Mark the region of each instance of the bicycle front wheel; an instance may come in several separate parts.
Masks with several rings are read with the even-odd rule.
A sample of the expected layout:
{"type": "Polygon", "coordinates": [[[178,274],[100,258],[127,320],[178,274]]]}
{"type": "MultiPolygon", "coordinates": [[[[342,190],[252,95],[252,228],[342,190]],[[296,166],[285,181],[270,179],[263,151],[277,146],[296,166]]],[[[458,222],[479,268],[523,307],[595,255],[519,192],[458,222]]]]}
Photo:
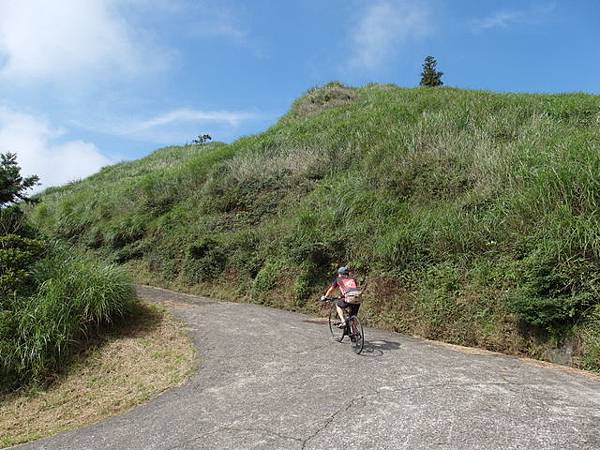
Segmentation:
{"type": "Polygon", "coordinates": [[[349,327],[350,329],[350,338],[352,345],[353,351],[357,354],[361,353],[364,347],[364,333],[362,325],[356,315],[350,319],[349,327]]]}
{"type": "Polygon", "coordinates": [[[332,303],[329,316],[329,326],[332,337],[337,341],[340,342],[342,341],[345,335],[345,328],[338,328],[338,325],[341,323],[338,315],[335,303],[332,303]]]}

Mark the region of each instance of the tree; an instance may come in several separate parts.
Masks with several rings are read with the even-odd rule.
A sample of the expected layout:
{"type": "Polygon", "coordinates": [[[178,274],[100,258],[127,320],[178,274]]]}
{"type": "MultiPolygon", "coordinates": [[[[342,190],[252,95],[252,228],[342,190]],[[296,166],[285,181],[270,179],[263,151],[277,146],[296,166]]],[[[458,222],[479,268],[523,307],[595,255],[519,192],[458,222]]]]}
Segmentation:
{"type": "MultiPolygon", "coordinates": [[[[17,294],[22,294],[31,290],[33,285],[31,268],[34,262],[42,255],[45,245],[43,241],[32,239],[33,229],[28,225],[18,201],[30,201],[25,194],[27,190],[38,184],[39,177],[35,176],[23,178],[20,173],[21,168],[17,164],[16,155],[11,153],[0,154],[0,311],[6,310],[17,294]]],[[[0,328],[4,325],[0,319],[0,328]]]]}
{"type": "Polygon", "coordinates": [[[437,70],[437,62],[435,58],[431,56],[427,56],[424,61],[421,76],[420,86],[430,87],[434,87],[443,85],[441,79],[443,72],[437,70]]]}
{"type": "Polygon", "coordinates": [[[15,154],[9,153],[4,154],[0,154],[0,236],[11,234],[18,234],[24,236],[31,236],[34,234],[32,229],[29,225],[18,203],[20,201],[30,201],[25,194],[30,188],[38,184],[39,178],[35,176],[23,178],[20,173],[20,168],[17,163],[15,154]]]}
{"type": "Polygon", "coordinates": [[[206,134],[202,135],[198,135],[192,142],[192,144],[196,144],[203,145],[207,143],[208,141],[212,140],[212,137],[210,135],[206,134]]]}
{"type": "Polygon", "coordinates": [[[17,202],[21,200],[25,201],[29,200],[25,193],[31,188],[39,184],[39,177],[34,175],[29,177],[23,178],[20,173],[21,168],[18,166],[15,154],[9,152],[5,154],[0,154],[0,209],[6,206],[17,202]]]}

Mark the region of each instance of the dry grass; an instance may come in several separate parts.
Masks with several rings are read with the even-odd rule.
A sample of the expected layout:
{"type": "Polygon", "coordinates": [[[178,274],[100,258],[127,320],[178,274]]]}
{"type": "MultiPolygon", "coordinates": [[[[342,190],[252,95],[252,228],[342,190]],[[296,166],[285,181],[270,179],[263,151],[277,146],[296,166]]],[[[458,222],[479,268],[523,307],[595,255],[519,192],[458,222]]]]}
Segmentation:
{"type": "Polygon", "coordinates": [[[292,108],[291,113],[293,117],[300,118],[306,117],[317,114],[327,109],[338,107],[352,102],[356,100],[358,96],[356,90],[346,86],[338,82],[332,82],[320,88],[314,88],[310,90],[302,97],[295,102],[292,108]]]}
{"type": "Polygon", "coordinates": [[[312,148],[292,148],[282,151],[275,151],[267,152],[257,157],[253,154],[243,153],[226,163],[231,173],[231,175],[238,183],[242,183],[252,180],[259,180],[271,177],[296,176],[311,173],[316,173],[320,168],[329,164],[328,157],[322,149],[312,148]]]}
{"type": "Polygon", "coordinates": [[[67,373],[57,375],[56,379],[46,390],[36,389],[0,397],[0,446],[4,447],[52,435],[59,432],[80,427],[123,412],[173,386],[181,384],[193,370],[196,360],[194,347],[182,327],[163,309],[153,305],[141,304],[132,321],[115,326],[110,332],[102,334],[91,346],[77,356],[76,360],[67,373]]]}

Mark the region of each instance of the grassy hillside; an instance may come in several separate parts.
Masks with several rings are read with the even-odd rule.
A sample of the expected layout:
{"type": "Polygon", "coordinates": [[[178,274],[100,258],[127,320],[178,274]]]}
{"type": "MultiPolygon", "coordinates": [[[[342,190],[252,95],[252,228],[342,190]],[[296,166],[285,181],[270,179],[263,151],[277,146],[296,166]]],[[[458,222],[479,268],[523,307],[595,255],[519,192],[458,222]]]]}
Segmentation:
{"type": "Polygon", "coordinates": [[[371,280],[364,312],[370,324],[441,340],[543,358],[558,354],[553,348],[574,349],[572,364],[594,370],[600,369],[600,97],[581,94],[555,95],[500,94],[452,89],[403,89],[389,85],[371,85],[356,89],[334,83],[312,90],[295,102],[288,114],[266,132],[231,143],[166,148],[138,161],[118,164],[82,181],[47,191],[31,215],[46,231],[127,266],[140,279],[292,309],[315,311],[315,294],[322,291],[336,265],[346,263],[371,280]]]}

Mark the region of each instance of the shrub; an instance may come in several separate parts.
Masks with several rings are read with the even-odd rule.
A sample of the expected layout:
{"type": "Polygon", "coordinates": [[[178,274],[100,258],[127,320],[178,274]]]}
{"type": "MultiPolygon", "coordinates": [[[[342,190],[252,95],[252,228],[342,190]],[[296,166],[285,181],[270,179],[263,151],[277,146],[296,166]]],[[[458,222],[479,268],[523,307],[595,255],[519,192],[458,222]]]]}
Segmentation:
{"type": "Polygon", "coordinates": [[[600,372],[600,304],[596,304],[590,311],[588,316],[585,321],[577,330],[581,336],[582,356],[581,364],[583,368],[600,372]]]}
{"type": "Polygon", "coordinates": [[[26,295],[32,288],[32,265],[44,253],[45,243],[42,241],[23,237],[12,234],[0,236],[0,310],[7,307],[6,302],[18,295],[26,295]]]}
{"type": "MultiPolygon", "coordinates": [[[[135,242],[141,239],[144,235],[148,221],[147,217],[143,215],[139,216],[128,216],[122,221],[116,223],[109,228],[107,235],[103,238],[115,249],[119,249],[127,245],[135,242]]],[[[99,236],[96,235],[92,242],[97,240],[99,236]]],[[[98,230],[92,230],[97,234],[98,230]]]]}
{"type": "Polygon", "coordinates": [[[280,262],[273,260],[268,260],[259,271],[254,280],[252,288],[253,296],[258,297],[271,290],[275,287],[278,275],[281,273],[282,265],[280,262]]]}
{"type": "Polygon", "coordinates": [[[135,292],[132,283],[124,271],[114,266],[102,264],[92,258],[75,254],[71,251],[54,247],[48,256],[33,265],[32,278],[39,289],[28,297],[18,297],[0,313],[0,391],[31,382],[43,382],[49,374],[62,368],[79,344],[100,327],[126,314],[135,298],[135,292]]]}
{"type": "Polygon", "coordinates": [[[296,274],[297,274],[293,285],[293,289],[298,305],[300,305],[306,301],[314,291],[316,286],[321,287],[325,285],[323,278],[327,276],[329,271],[328,268],[321,267],[309,262],[308,262],[295,269],[296,274]]]}
{"type": "Polygon", "coordinates": [[[166,177],[159,177],[145,176],[138,184],[137,188],[141,197],[141,206],[150,213],[157,216],[167,212],[175,202],[178,196],[178,186],[166,177]]]}
{"type": "Polygon", "coordinates": [[[209,238],[205,238],[197,241],[190,245],[184,263],[184,275],[189,282],[196,283],[206,281],[210,281],[222,273],[225,268],[227,261],[226,253],[217,241],[209,238]]]}
{"type": "MultiPolygon", "coordinates": [[[[0,208],[0,235],[15,234],[21,236],[33,238],[36,236],[37,232],[28,221],[26,216],[18,205],[14,205],[8,207],[0,208]]],[[[38,207],[39,210],[44,208],[38,207]]]]}
{"type": "Polygon", "coordinates": [[[247,273],[253,280],[262,266],[262,262],[259,252],[260,236],[251,229],[239,232],[232,236],[227,248],[228,256],[228,266],[241,273],[247,273]]]}
{"type": "MultiPolygon", "coordinates": [[[[89,257],[79,255],[74,250],[37,239],[38,231],[28,224],[21,210],[22,203],[30,201],[24,193],[37,183],[38,177],[21,178],[14,154],[2,154],[0,160],[0,392],[32,382],[41,382],[46,376],[62,367],[79,342],[100,326],[126,313],[135,297],[133,285],[123,271],[115,267],[102,264],[89,257]]],[[[81,212],[88,204],[76,198],[61,205],[65,215],[55,222],[66,227],[60,231],[63,236],[79,239],[78,232],[87,228],[88,221],[79,221],[81,212]]],[[[38,208],[37,218],[48,218],[46,206],[38,208]]]]}
{"type": "Polygon", "coordinates": [[[593,285],[599,277],[597,266],[586,259],[572,259],[564,262],[542,253],[536,252],[524,260],[521,277],[520,287],[509,298],[509,308],[518,315],[525,322],[553,333],[559,333],[575,324],[588,309],[600,301],[593,292],[593,285]]]}
{"type": "Polygon", "coordinates": [[[460,284],[459,278],[460,274],[458,270],[450,264],[443,264],[439,266],[434,266],[427,270],[423,275],[424,283],[418,299],[415,305],[415,315],[424,324],[422,333],[429,337],[433,337],[439,335],[449,335],[448,330],[452,329],[461,314],[461,306],[457,301],[457,297],[460,284]]]}

